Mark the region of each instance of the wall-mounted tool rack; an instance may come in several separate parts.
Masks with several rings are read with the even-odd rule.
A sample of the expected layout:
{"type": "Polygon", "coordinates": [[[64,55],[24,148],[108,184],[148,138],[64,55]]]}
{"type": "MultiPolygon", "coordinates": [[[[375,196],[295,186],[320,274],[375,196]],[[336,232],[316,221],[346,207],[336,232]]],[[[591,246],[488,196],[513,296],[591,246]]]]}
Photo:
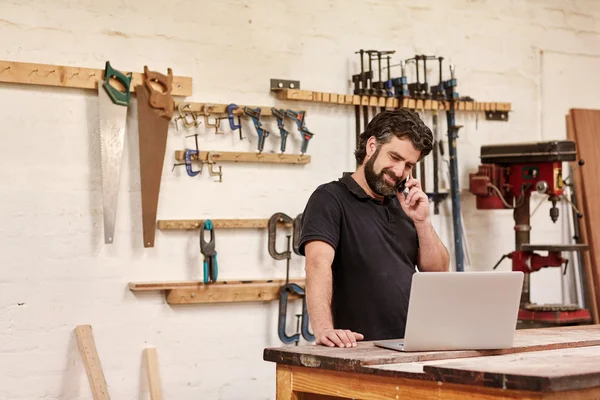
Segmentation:
{"type": "MultiPolygon", "coordinates": [[[[98,69],[57,65],[4,61],[0,59],[0,82],[22,84],[71,88],[97,90],[98,81],[104,78],[104,69],[98,69]]],[[[173,81],[171,95],[176,96],[191,96],[192,92],[192,77],[173,76],[173,81]]],[[[136,85],[142,85],[142,73],[133,73],[130,90],[134,94],[136,85]]],[[[114,81],[115,87],[120,85],[118,81],[114,81]]],[[[121,71],[125,74],[129,71],[121,71]]]]}
{"type": "MultiPolygon", "coordinates": [[[[164,291],[167,303],[172,305],[216,303],[247,302],[258,302],[279,300],[281,287],[286,284],[286,280],[250,280],[246,281],[218,281],[210,284],[194,281],[172,282],[144,282],[140,283],[132,282],[128,284],[129,290],[135,293],[143,292],[164,291]]],[[[305,285],[305,279],[290,279],[290,283],[295,283],[304,289],[305,285]]],[[[296,294],[290,293],[289,299],[301,299],[296,294]]]]}
{"type": "MultiPolygon", "coordinates": [[[[269,220],[267,219],[211,219],[213,227],[216,229],[267,229],[269,220]]],[[[195,230],[199,229],[204,220],[158,220],[158,229],[163,230],[195,230]]],[[[281,226],[291,228],[293,224],[280,223],[281,226]]]]}
{"type": "MultiPolygon", "coordinates": [[[[276,93],[279,100],[288,100],[314,102],[353,106],[357,105],[375,107],[383,107],[391,109],[399,108],[399,98],[375,96],[349,95],[293,89],[282,89],[280,90],[272,90],[276,93]]],[[[511,103],[493,102],[456,101],[456,111],[484,112],[507,112],[511,111],[511,103]]],[[[420,99],[404,98],[402,106],[408,108],[418,110],[448,110],[450,101],[426,100],[420,99]]]]}
{"type": "MultiPolygon", "coordinates": [[[[227,162],[260,163],[300,164],[306,164],[310,163],[311,159],[310,155],[292,154],[266,153],[248,152],[210,151],[200,151],[199,155],[195,154],[190,156],[191,161],[200,160],[203,162],[208,163],[210,154],[211,162],[227,162]]],[[[178,150],[174,152],[176,160],[181,161],[185,161],[185,150],[178,150]]]]}
{"type": "MultiPolygon", "coordinates": [[[[198,113],[204,113],[207,107],[210,114],[227,114],[227,110],[228,104],[222,104],[194,102],[175,102],[175,110],[177,110],[180,104],[182,105],[186,105],[185,111],[193,112],[198,113]]],[[[243,107],[256,108],[261,108],[261,116],[273,116],[271,108],[279,108],[276,106],[262,106],[242,105],[238,105],[237,104],[238,108],[232,112],[236,116],[244,116],[243,107]]],[[[176,114],[176,111],[173,113],[176,114]]]]}

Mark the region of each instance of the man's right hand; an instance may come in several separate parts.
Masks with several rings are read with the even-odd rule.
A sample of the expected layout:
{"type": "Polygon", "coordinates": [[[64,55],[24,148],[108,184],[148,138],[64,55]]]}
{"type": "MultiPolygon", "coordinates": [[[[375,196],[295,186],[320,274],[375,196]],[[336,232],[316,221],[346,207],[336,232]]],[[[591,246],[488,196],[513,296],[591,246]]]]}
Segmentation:
{"type": "Polygon", "coordinates": [[[358,341],[365,339],[362,334],[354,332],[350,330],[336,329],[326,329],[320,332],[315,332],[316,344],[321,345],[332,347],[338,346],[343,348],[356,347],[358,341]]]}

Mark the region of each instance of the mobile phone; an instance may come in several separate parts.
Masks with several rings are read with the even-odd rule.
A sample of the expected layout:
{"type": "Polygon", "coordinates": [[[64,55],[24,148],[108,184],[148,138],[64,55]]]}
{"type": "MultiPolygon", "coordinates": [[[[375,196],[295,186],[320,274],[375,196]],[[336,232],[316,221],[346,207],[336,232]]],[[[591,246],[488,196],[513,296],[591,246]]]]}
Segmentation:
{"type": "Polygon", "coordinates": [[[396,188],[398,192],[403,193],[405,190],[405,185],[407,181],[408,178],[406,178],[399,182],[396,188]]]}

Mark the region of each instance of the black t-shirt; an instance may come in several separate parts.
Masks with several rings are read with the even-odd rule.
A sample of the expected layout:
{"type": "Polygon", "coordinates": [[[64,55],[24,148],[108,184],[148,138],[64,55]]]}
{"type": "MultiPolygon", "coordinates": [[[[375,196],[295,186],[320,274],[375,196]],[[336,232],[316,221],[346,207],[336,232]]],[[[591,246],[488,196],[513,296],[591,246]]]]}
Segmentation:
{"type": "Polygon", "coordinates": [[[382,202],[367,195],[349,173],[345,173],[339,180],[320,185],[312,194],[302,215],[302,231],[298,249],[303,256],[306,243],[313,240],[326,241],[336,250],[332,268],[333,285],[332,292],[332,312],[335,329],[349,329],[364,335],[364,340],[403,339],[412,279],[416,267],[418,251],[418,239],[414,223],[403,211],[396,197],[386,197],[382,202]]]}

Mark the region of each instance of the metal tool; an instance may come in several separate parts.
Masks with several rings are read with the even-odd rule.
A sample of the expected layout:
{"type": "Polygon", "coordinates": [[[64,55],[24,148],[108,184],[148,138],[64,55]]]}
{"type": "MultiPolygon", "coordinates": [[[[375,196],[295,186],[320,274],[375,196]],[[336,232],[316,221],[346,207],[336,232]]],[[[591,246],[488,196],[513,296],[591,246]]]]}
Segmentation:
{"type": "Polygon", "coordinates": [[[255,109],[248,107],[244,107],[244,113],[249,116],[250,116],[253,121],[259,139],[257,148],[260,154],[264,150],[265,139],[269,136],[270,132],[263,128],[260,120],[261,112],[261,108],[255,108],[255,109]]]}
{"type": "Polygon", "coordinates": [[[210,151],[207,155],[207,162],[209,165],[209,175],[212,176],[219,176],[219,180],[215,182],[222,182],[222,167],[218,166],[219,169],[218,172],[213,169],[214,164],[215,166],[215,161],[213,160],[213,156],[218,156],[219,154],[218,152],[210,151]]]}
{"type": "Polygon", "coordinates": [[[156,217],[161,179],[167,139],[169,121],[171,120],[174,107],[174,103],[171,95],[173,75],[172,70],[168,68],[168,76],[150,70],[144,65],[143,84],[136,86],[136,91],[138,103],[138,121],[142,206],[143,229],[144,247],[153,247],[156,229],[156,217]],[[161,85],[162,91],[157,90],[152,86],[151,82],[161,85]]]}
{"type": "Polygon", "coordinates": [[[303,214],[301,213],[296,216],[296,217],[293,222],[293,247],[294,253],[298,254],[296,255],[301,255],[299,251],[299,245],[301,233],[302,219],[303,214]]]}
{"type": "Polygon", "coordinates": [[[108,60],[105,65],[104,80],[102,84],[98,83],[98,97],[99,127],[101,162],[103,204],[104,234],[105,244],[111,244],[114,238],[115,222],[118,200],[118,194],[127,115],[127,111],[130,99],[130,85],[132,73],[125,75],[111,67],[108,60]],[[122,92],[110,84],[111,77],[115,79],[123,85],[125,91],[122,92]]]}
{"type": "Polygon", "coordinates": [[[184,127],[188,128],[193,127],[197,127],[202,122],[198,120],[197,114],[194,112],[189,110],[192,104],[186,103],[179,103],[177,106],[179,116],[173,120],[176,122],[176,128],[178,131],[178,125],[177,120],[183,120],[184,127]],[[190,123],[187,118],[188,113],[191,116],[192,120],[190,123]]]}
{"type": "Polygon", "coordinates": [[[477,172],[469,175],[469,191],[476,196],[476,208],[488,210],[497,209],[512,209],[515,222],[515,250],[501,257],[494,269],[506,258],[510,258],[512,262],[512,271],[522,271],[525,275],[521,297],[521,307],[518,320],[539,323],[551,321],[555,323],[562,321],[572,322],[592,320],[589,311],[578,307],[575,314],[569,304],[564,307],[553,305],[551,310],[544,306],[539,307],[530,303],[530,274],[546,267],[564,267],[565,274],[569,260],[562,257],[562,251],[588,251],[588,245],[583,243],[560,245],[530,244],[530,199],[533,192],[545,196],[552,204],[549,214],[551,221],[556,222],[560,214],[556,205],[561,199],[567,201],[575,212],[575,218],[579,219],[583,216],[573,203],[563,195],[564,187],[562,176],[562,163],[576,161],[576,144],[572,141],[550,141],[535,143],[523,143],[481,146],[481,163],[477,172]],[[538,251],[548,251],[547,255],[538,255],[538,251]]]}
{"type": "Polygon", "coordinates": [[[282,223],[293,224],[293,219],[284,213],[279,212],[272,215],[269,220],[268,225],[268,249],[270,256],[276,260],[281,260],[286,259],[291,257],[291,253],[289,250],[284,252],[278,252],[276,248],[277,226],[278,223],[282,223]]]}
{"type": "Polygon", "coordinates": [[[200,228],[200,250],[204,257],[203,264],[204,283],[213,283],[217,281],[218,275],[218,270],[217,253],[215,247],[215,237],[214,228],[211,220],[209,219],[203,221],[200,228]],[[210,232],[210,241],[206,242],[205,235],[206,230],[210,232]]]}
{"type": "Polygon", "coordinates": [[[184,163],[177,163],[173,165],[172,171],[178,166],[185,165],[188,176],[193,177],[197,175],[202,173],[202,168],[204,163],[199,159],[200,153],[198,145],[198,134],[190,135],[186,136],[187,137],[195,136],[195,140],[196,150],[190,149],[186,149],[184,153],[184,163]],[[200,163],[200,169],[195,171],[193,170],[192,165],[192,156],[196,155],[200,163]]]}
{"type": "Polygon", "coordinates": [[[297,126],[302,138],[301,153],[305,155],[310,139],[315,135],[309,131],[305,124],[306,111],[299,111],[297,112],[289,109],[286,111],[286,115],[291,118],[296,122],[297,126]]]}
{"type": "Polygon", "coordinates": [[[433,192],[426,192],[428,196],[434,203],[434,214],[439,215],[439,204],[448,197],[448,192],[440,192],[439,187],[439,170],[440,166],[439,159],[439,155],[443,155],[443,146],[441,146],[441,141],[439,141],[438,126],[438,110],[432,110],[432,128],[434,141],[432,150],[433,154],[433,192]]]}
{"type": "Polygon", "coordinates": [[[210,104],[206,104],[203,106],[203,110],[205,122],[205,126],[209,128],[215,128],[215,134],[224,134],[224,132],[220,131],[219,132],[220,122],[220,118],[215,118],[215,121],[212,123],[209,122],[209,117],[211,113],[213,106],[209,105],[210,104]]]}
{"type": "Polygon", "coordinates": [[[236,117],[238,118],[238,122],[237,126],[234,122],[234,111],[239,108],[236,104],[231,103],[227,107],[228,119],[230,126],[231,130],[234,131],[239,128],[239,136],[240,140],[244,140],[242,133],[242,126],[240,118],[240,116],[236,117]]]}
{"type": "Polygon", "coordinates": [[[285,128],[284,123],[284,119],[286,114],[284,109],[271,108],[272,114],[276,119],[280,133],[281,137],[281,143],[280,147],[281,153],[285,152],[287,137],[289,133],[285,128]]]}
{"type": "Polygon", "coordinates": [[[410,98],[410,93],[408,89],[408,86],[406,72],[406,62],[402,59],[399,64],[395,64],[388,67],[388,74],[391,67],[400,66],[401,68],[401,76],[396,78],[391,78],[391,84],[394,90],[394,97],[399,98],[399,107],[402,107],[404,97],[405,98],[410,98]]]}
{"type": "MultiPolygon", "coordinates": [[[[369,95],[368,88],[368,83],[372,77],[372,71],[365,72],[364,62],[364,58],[365,50],[362,49],[354,53],[356,54],[360,54],[361,71],[359,75],[361,84],[358,94],[365,96],[369,95]]],[[[368,125],[369,119],[369,112],[368,105],[363,105],[363,129],[366,130],[368,125]]]]}

